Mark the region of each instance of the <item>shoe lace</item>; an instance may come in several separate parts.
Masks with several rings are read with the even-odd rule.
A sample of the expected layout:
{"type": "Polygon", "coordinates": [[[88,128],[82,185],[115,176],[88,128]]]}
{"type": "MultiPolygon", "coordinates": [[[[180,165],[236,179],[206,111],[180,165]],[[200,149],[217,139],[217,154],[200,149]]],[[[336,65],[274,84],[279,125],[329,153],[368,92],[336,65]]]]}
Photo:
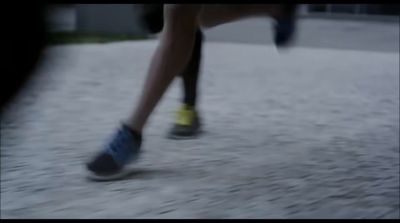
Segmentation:
{"type": "Polygon", "coordinates": [[[128,139],[127,133],[121,130],[119,130],[116,137],[116,140],[112,140],[109,146],[110,149],[115,152],[118,152],[118,150],[124,148],[122,147],[126,144],[126,140],[128,139]]]}

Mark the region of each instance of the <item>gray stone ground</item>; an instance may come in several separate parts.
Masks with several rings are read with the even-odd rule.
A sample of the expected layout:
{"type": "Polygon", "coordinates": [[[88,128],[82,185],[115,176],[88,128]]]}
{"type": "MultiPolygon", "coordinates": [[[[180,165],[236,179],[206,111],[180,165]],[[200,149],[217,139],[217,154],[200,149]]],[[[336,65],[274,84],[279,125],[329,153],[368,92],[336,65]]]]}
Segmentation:
{"type": "Polygon", "coordinates": [[[199,104],[206,132],[198,139],[183,141],[168,140],[164,136],[170,126],[181,94],[179,81],[175,81],[152,116],[145,134],[143,158],[136,164],[136,172],[126,180],[102,183],[91,182],[85,179],[83,164],[105,142],[121,120],[127,116],[137,100],[156,41],[146,41],[99,44],[53,46],[46,51],[46,62],[37,72],[37,76],[1,118],[1,218],[399,218],[399,53],[332,49],[317,49],[298,47],[282,53],[267,45],[228,43],[206,43],[204,50],[204,61],[200,85],[201,95],[199,104]]]}

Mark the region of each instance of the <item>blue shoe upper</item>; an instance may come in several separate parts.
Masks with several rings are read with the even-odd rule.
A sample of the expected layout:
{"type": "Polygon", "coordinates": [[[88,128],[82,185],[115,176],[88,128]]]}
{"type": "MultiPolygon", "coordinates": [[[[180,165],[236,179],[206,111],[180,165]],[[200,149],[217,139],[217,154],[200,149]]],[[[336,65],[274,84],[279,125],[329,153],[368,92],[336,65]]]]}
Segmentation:
{"type": "Polygon", "coordinates": [[[107,145],[105,149],[105,153],[111,155],[117,164],[121,166],[125,165],[131,161],[137,156],[140,149],[141,140],[136,136],[134,134],[127,126],[123,125],[115,134],[111,140],[111,142],[107,145]]]}

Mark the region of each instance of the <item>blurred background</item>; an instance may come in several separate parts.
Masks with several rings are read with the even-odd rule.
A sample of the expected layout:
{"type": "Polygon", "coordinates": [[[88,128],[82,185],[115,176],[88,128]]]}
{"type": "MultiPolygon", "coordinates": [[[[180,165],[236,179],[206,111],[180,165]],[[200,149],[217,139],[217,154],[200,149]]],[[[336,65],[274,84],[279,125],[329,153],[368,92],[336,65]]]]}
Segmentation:
{"type": "Polygon", "coordinates": [[[271,22],[269,18],[251,18],[222,25],[206,30],[200,81],[199,109],[204,120],[205,134],[197,139],[185,141],[167,140],[164,135],[174,120],[174,113],[181,98],[181,83],[177,79],[170,88],[150,120],[145,136],[144,157],[137,165],[137,173],[127,180],[104,183],[95,183],[84,180],[83,164],[105,141],[121,120],[131,112],[139,95],[152,54],[157,44],[158,35],[150,34],[140,19],[143,8],[141,4],[56,4],[25,7],[22,19],[9,26],[10,57],[5,61],[8,69],[4,76],[16,79],[2,81],[3,94],[1,119],[1,218],[396,218],[400,218],[399,184],[399,26],[400,4],[317,4],[301,5],[297,40],[295,46],[285,51],[277,51],[272,42],[271,22]]]}
{"type": "MultiPolygon", "coordinates": [[[[89,4],[61,5],[62,4],[49,6],[47,20],[49,31],[54,34],[91,33],[96,33],[122,35],[133,38],[133,36],[142,37],[149,35],[140,20],[140,15],[143,11],[143,5],[137,4],[89,4]]],[[[304,33],[314,31],[320,35],[324,33],[316,31],[320,26],[324,26],[326,31],[330,31],[334,34],[340,31],[349,31],[346,21],[395,22],[399,21],[398,17],[400,9],[398,4],[391,5],[383,4],[315,4],[313,5],[301,5],[299,9],[299,15],[307,21],[304,33]],[[320,24],[316,22],[320,20],[320,24]],[[333,30],[328,26],[332,26],[333,30]]],[[[264,43],[269,40],[268,35],[269,30],[265,29],[265,22],[257,23],[253,21],[249,22],[245,21],[234,22],[234,26],[223,26],[215,28],[208,32],[207,38],[211,41],[217,40],[222,41],[232,41],[258,43],[264,43]],[[255,31],[257,35],[247,35],[255,31]]],[[[308,39],[316,35],[308,35],[307,38],[300,39],[300,44],[307,40],[319,45],[323,39],[325,44],[329,41],[323,38],[308,39]]],[[[335,39],[336,36],[331,36],[332,40],[339,45],[344,43],[335,39]]],[[[252,19],[264,22],[265,18],[252,19]]]]}

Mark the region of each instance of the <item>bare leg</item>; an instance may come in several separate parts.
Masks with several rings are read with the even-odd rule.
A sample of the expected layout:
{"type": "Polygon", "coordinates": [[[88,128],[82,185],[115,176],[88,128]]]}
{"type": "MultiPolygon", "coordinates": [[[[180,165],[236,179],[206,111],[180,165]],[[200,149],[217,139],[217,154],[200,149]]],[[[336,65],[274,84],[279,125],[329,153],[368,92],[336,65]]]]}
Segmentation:
{"type": "Polygon", "coordinates": [[[138,132],[142,132],[144,126],[149,116],[177,73],[178,74],[182,73],[191,56],[194,44],[195,36],[198,26],[198,15],[202,5],[165,5],[164,10],[164,18],[165,24],[162,33],[159,45],[152,59],[144,87],[135,111],[129,119],[127,124],[134,130],[138,132]]]}
{"type": "Polygon", "coordinates": [[[212,27],[226,23],[231,22],[245,18],[251,17],[262,16],[270,16],[275,17],[280,15],[282,6],[283,5],[277,4],[219,4],[204,4],[199,16],[199,22],[201,26],[207,28],[212,27]]]}

